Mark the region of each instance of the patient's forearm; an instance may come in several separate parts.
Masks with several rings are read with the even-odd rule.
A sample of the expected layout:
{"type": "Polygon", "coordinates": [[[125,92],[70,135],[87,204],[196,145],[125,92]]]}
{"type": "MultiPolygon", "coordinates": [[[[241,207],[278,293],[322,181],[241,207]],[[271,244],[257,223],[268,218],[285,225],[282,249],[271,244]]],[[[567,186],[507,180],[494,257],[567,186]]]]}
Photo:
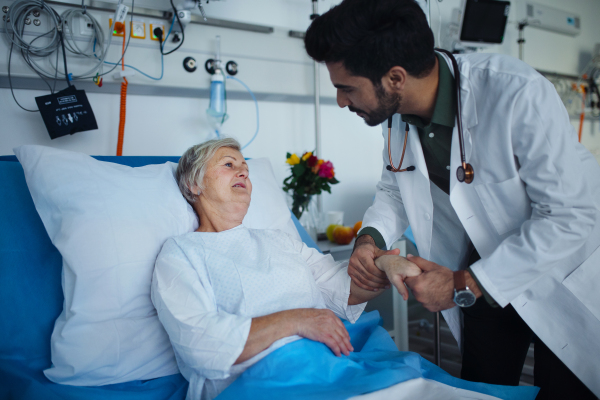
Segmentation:
{"type": "Polygon", "coordinates": [[[351,284],[350,295],[348,299],[348,305],[354,305],[361,304],[365,302],[369,301],[383,293],[383,290],[374,291],[368,290],[363,289],[358,286],[352,280],[351,284]]]}
{"type": "Polygon", "coordinates": [[[267,348],[276,341],[287,336],[291,336],[295,334],[293,320],[291,315],[293,310],[287,310],[260,317],[253,318],[252,321],[249,335],[245,345],[244,349],[234,364],[239,364],[251,358],[267,348]]]}

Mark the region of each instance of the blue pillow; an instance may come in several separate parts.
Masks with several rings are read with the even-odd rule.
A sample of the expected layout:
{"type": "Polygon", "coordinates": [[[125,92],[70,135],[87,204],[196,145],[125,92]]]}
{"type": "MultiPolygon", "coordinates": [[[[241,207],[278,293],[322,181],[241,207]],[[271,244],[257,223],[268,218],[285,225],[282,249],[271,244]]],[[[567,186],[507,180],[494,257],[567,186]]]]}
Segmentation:
{"type": "Polygon", "coordinates": [[[62,257],[50,240],[35,207],[26,184],[23,170],[19,162],[0,161],[0,180],[2,187],[0,191],[0,309],[2,313],[0,320],[0,359],[26,360],[43,358],[47,360],[46,365],[50,367],[50,338],[54,326],[54,322],[62,310],[63,297],[61,283],[62,257]]]}

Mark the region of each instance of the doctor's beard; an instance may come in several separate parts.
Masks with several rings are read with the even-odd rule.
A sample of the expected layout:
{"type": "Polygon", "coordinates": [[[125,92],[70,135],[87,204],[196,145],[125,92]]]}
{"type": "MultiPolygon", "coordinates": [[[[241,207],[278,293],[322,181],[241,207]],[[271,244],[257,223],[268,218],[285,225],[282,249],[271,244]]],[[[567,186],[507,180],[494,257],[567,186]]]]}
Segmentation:
{"type": "Polygon", "coordinates": [[[348,107],[350,111],[363,114],[365,122],[368,126],[376,126],[381,124],[397,111],[400,107],[402,98],[400,94],[387,93],[382,85],[374,85],[376,97],[378,101],[378,105],[376,109],[370,112],[367,112],[349,105],[348,107]]]}

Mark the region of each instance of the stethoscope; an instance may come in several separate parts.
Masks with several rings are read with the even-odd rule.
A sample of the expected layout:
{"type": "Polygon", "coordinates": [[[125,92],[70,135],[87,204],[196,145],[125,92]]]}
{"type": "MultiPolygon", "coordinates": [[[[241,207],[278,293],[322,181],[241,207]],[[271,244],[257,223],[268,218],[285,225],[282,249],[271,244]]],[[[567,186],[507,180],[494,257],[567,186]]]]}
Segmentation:
{"type": "MultiPolygon", "coordinates": [[[[460,84],[460,75],[455,57],[447,50],[436,48],[434,49],[447,55],[451,58],[456,84],[457,122],[461,161],[461,165],[457,169],[456,175],[459,182],[464,182],[468,184],[472,183],[474,176],[474,171],[472,166],[466,162],[462,126],[462,112],[460,84]]],[[[404,142],[399,168],[395,167],[392,161],[391,150],[391,140],[392,116],[390,116],[388,120],[388,155],[390,164],[385,168],[389,171],[396,172],[414,171],[416,167],[412,166],[402,169],[402,165],[405,154],[409,129],[409,124],[406,122],[404,142]]]]}

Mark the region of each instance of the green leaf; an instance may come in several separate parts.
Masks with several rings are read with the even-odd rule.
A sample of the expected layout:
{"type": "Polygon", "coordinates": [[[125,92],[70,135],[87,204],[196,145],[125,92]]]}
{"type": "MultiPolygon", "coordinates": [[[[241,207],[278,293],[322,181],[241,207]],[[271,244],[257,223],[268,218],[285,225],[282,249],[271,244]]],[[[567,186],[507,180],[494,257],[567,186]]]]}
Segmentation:
{"type": "Polygon", "coordinates": [[[294,176],[299,177],[306,171],[306,169],[305,165],[301,164],[297,164],[292,167],[292,171],[294,175],[294,176]]]}
{"type": "Polygon", "coordinates": [[[286,159],[289,159],[291,157],[291,153],[287,152],[286,155],[286,159]]]}
{"type": "Polygon", "coordinates": [[[340,182],[334,177],[333,177],[329,180],[329,184],[337,184],[340,182]]]}

